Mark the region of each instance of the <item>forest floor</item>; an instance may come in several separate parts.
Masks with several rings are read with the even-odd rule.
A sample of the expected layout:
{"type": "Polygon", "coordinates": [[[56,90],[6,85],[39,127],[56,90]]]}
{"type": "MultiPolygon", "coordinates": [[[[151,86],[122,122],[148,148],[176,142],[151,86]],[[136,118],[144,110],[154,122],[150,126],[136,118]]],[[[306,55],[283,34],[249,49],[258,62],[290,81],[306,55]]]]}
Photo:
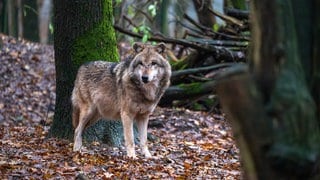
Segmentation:
{"type": "Polygon", "coordinates": [[[124,156],[124,147],[111,147],[95,142],[87,145],[87,152],[77,153],[72,151],[72,143],[66,140],[56,139],[46,137],[53,118],[55,95],[55,77],[53,47],[16,39],[0,34],[0,44],[1,48],[0,57],[0,149],[0,179],[72,179],[76,177],[82,179],[205,179],[241,179],[241,174],[239,158],[239,151],[235,144],[231,129],[223,115],[204,112],[196,112],[185,109],[169,108],[157,108],[150,120],[148,132],[156,138],[149,145],[151,151],[156,158],[146,159],[139,154],[137,159],[133,160],[124,156]]]}

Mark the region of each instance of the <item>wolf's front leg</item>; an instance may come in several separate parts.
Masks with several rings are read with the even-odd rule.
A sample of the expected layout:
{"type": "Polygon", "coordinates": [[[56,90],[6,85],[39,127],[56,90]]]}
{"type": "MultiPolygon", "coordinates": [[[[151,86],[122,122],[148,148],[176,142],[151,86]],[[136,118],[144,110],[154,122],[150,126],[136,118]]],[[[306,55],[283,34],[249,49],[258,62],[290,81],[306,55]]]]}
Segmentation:
{"type": "Polygon", "coordinates": [[[142,115],[137,118],[137,124],[140,137],[140,144],[142,152],[145,156],[146,158],[150,158],[151,156],[151,155],[148,149],[147,142],[147,130],[149,118],[149,115],[142,115]]]}
{"type": "Polygon", "coordinates": [[[74,142],[73,151],[80,151],[80,150],[82,146],[82,134],[83,128],[84,128],[82,124],[79,124],[75,130],[74,137],[74,142]]]}
{"type": "Polygon", "coordinates": [[[121,112],[121,116],[123,127],[125,143],[127,154],[128,157],[136,158],[135,149],[134,139],[133,128],[133,120],[130,115],[127,114],[127,112],[121,112]]]}

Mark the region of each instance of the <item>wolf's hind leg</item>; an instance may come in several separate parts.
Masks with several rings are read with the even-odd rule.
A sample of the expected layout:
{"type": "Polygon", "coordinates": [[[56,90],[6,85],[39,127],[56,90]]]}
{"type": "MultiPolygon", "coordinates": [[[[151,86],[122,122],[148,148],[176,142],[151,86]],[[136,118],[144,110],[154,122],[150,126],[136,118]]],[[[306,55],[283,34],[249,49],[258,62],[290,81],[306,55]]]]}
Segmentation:
{"type": "Polygon", "coordinates": [[[87,126],[88,122],[93,121],[93,117],[94,119],[97,115],[96,114],[97,112],[95,108],[91,107],[89,108],[84,108],[80,110],[79,122],[78,125],[75,130],[74,137],[74,142],[73,151],[80,151],[82,144],[82,134],[85,127],[87,126]]]}
{"type": "Polygon", "coordinates": [[[140,145],[142,153],[144,154],[146,158],[150,158],[151,156],[151,155],[148,149],[147,142],[147,133],[148,121],[148,117],[147,115],[143,115],[137,119],[137,125],[139,133],[140,145]]]}

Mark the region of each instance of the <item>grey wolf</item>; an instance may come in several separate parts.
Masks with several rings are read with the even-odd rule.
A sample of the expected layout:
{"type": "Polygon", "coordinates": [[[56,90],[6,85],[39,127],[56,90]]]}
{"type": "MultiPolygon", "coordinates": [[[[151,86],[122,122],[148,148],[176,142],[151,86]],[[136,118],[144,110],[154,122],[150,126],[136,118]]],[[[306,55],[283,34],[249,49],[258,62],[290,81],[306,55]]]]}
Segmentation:
{"type": "Polygon", "coordinates": [[[73,125],[75,129],[73,151],[80,151],[82,144],[82,134],[84,129],[102,118],[107,119],[121,119],[123,126],[125,145],[128,157],[136,158],[133,129],[133,123],[136,122],[138,128],[141,150],[145,157],[152,157],[147,146],[147,130],[149,115],[151,114],[170,83],[171,69],[170,65],[165,57],[166,46],[163,42],[155,46],[139,43],[135,43],[129,56],[119,63],[114,63],[102,61],[94,61],[83,65],[79,68],[71,98],[73,114],[72,112],[73,125]]]}

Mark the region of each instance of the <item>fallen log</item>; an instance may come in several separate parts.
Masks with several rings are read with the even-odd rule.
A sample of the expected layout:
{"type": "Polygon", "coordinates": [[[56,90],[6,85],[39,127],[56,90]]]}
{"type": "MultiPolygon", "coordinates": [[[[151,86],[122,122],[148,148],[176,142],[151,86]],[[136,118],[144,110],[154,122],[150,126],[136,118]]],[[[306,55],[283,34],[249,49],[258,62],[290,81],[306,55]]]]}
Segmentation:
{"type": "Polygon", "coordinates": [[[240,20],[248,20],[249,18],[249,11],[242,10],[231,8],[225,8],[224,10],[225,14],[228,14],[226,15],[234,17],[240,20]]]}
{"type": "Polygon", "coordinates": [[[212,70],[220,69],[221,68],[225,68],[236,64],[238,63],[222,63],[214,65],[211,66],[195,68],[191,68],[172,72],[171,81],[175,81],[183,76],[188,75],[199,73],[206,72],[212,70]]]}
{"type": "Polygon", "coordinates": [[[196,98],[200,96],[207,95],[213,93],[215,89],[216,85],[216,80],[211,80],[213,81],[202,82],[198,82],[187,84],[182,84],[174,86],[170,86],[166,91],[159,103],[160,106],[171,106],[174,100],[182,100],[196,98]]]}

